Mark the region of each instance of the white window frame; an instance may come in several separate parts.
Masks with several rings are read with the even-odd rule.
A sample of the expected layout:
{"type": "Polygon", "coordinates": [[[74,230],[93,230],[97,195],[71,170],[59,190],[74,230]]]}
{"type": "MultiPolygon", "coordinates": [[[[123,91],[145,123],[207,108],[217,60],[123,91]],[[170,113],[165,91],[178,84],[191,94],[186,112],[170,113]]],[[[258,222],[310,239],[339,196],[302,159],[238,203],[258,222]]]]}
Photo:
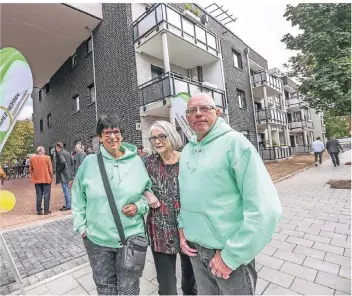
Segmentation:
{"type": "Polygon", "coordinates": [[[95,102],[96,100],[96,96],[94,84],[92,84],[88,87],[89,97],[89,104],[91,104],[95,102]],[[94,93],[94,97],[92,100],[92,93],[94,93]]]}
{"type": "Polygon", "coordinates": [[[77,53],[73,54],[75,55],[72,55],[71,60],[71,64],[73,70],[76,66],[77,64],[77,53]]]}
{"type": "Polygon", "coordinates": [[[239,104],[239,108],[244,109],[246,108],[245,93],[243,91],[237,90],[237,96],[239,104]]]}
{"type": "Polygon", "coordinates": [[[73,97],[74,105],[75,108],[73,113],[75,113],[79,111],[80,109],[79,99],[79,95],[77,95],[73,97]]]}
{"type": "Polygon", "coordinates": [[[92,38],[90,37],[87,42],[87,54],[90,54],[92,51],[93,44],[92,43],[92,38]]]}

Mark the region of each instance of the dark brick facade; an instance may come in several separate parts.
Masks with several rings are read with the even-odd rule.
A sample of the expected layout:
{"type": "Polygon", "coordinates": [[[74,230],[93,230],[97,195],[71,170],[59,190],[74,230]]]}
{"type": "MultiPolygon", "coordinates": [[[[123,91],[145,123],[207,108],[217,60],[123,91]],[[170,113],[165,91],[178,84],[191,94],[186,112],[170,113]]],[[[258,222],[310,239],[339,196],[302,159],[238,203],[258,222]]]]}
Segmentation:
{"type": "MultiPolygon", "coordinates": [[[[97,100],[98,114],[113,113],[118,114],[125,126],[125,140],[137,145],[141,143],[141,131],[137,131],[135,127],[136,122],[140,122],[137,78],[135,64],[135,56],[133,42],[132,17],[131,6],[127,4],[112,4],[103,4],[103,20],[94,31],[94,45],[95,55],[97,100]]],[[[92,54],[87,55],[87,42],[83,42],[77,50],[77,65],[73,70],[71,64],[71,57],[66,61],[50,80],[50,92],[45,96],[45,86],[43,92],[43,100],[39,103],[38,90],[33,93],[35,133],[35,144],[45,146],[45,148],[54,147],[57,140],[66,143],[67,149],[72,151],[76,142],[80,140],[85,144],[90,144],[91,137],[95,136],[95,130],[96,124],[94,103],[89,105],[89,95],[88,88],[93,82],[92,54]],[[76,94],[80,96],[80,110],[73,115],[73,98],[76,94]],[[51,112],[52,128],[47,127],[47,116],[51,112]],[[44,131],[40,132],[39,123],[42,118],[44,122],[44,131]]]]}

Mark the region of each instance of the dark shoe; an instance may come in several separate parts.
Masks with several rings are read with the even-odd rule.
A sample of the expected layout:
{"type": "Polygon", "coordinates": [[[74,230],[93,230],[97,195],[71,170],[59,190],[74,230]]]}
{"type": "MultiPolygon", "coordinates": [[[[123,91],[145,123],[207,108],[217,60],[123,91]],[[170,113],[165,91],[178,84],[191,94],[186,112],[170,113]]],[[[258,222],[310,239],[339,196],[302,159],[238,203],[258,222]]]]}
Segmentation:
{"type": "Polygon", "coordinates": [[[47,210],[49,211],[45,211],[44,214],[45,215],[51,214],[51,211],[47,210]]]}
{"type": "Polygon", "coordinates": [[[42,215],[42,212],[37,212],[37,215],[42,215]]]}
{"type": "Polygon", "coordinates": [[[66,208],[64,205],[61,209],[60,207],[60,211],[64,211],[66,208]]]}
{"type": "Polygon", "coordinates": [[[68,211],[72,209],[70,208],[67,208],[63,209],[63,211],[68,211]]]}

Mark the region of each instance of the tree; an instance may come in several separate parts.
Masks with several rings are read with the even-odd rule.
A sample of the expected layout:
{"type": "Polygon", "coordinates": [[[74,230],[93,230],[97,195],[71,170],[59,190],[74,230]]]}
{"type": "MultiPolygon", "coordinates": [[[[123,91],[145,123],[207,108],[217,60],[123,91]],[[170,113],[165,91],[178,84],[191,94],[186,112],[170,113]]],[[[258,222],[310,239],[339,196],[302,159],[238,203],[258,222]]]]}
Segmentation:
{"type": "Polygon", "coordinates": [[[34,153],[34,128],[33,123],[30,119],[26,119],[28,120],[17,121],[15,126],[12,131],[2,151],[1,161],[2,163],[11,161],[14,159],[23,159],[27,153],[34,153]]]}
{"type": "Polygon", "coordinates": [[[301,31],[296,37],[288,33],[282,39],[288,49],[299,51],[297,55],[290,57],[289,62],[285,66],[291,69],[289,74],[295,77],[301,83],[299,90],[306,96],[306,100],[310,105],[318,111],[328,111],[334,115],[343,116],[351,113],[351,4],[347,3],[323,3],[319,4],[305,3],[296,6],[288,5],[284,16],[294,26],[298,26],[301,31]]]}
{"type": "Polygon", "coordinates": [[[326,136],[328,139],[332,138],[339,139],[347,137],[350,137],[349,131],[350,131],[349,127],[348,118],[345,117],[347,116],[335,116],[328,113],[324,113],[324,120],[326,127],[326,136]]]}

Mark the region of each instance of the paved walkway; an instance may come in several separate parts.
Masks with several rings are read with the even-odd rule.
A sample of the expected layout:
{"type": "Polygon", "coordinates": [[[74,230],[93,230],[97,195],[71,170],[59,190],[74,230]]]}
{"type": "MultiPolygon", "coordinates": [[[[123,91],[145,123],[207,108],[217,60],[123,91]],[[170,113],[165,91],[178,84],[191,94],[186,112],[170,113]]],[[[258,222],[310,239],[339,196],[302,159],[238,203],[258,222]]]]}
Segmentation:
{"type": "MultiPolygon", "coordinates": [[[[315,295],[340,295],[351,294],[351,231],[350,227],[351,215],[351,190],[330,189],[326,182],[332,179],[351,179],[350,166],[343,165],[348,161],[352,161],[349,151],[341,156],[341,167],[334,168],[329,160],[323,163],[323,167],[314,167],[276,184],[283,207],[283,217],[270,243],[256,259],[258,273],[257,294],[274,295],[294,294],[315,295]]],[[[95,287],[89,263],[79,264],[87,260],[81,240],[72,231],[72,217],[23,229],[13,230],[4,234],[8,243],[13,245],[12,253],[17,259],[17,267],[24,267],[23,274],[27,273],[28,277],[24,279],[27,293],[33,295],[96,294],[95,287]],[[51,268],[44,257],[50,262],[58,262],[66,257],[72,260],[51,268]],[[28,260],[33,266],[25,267],[20,256],[27,256],[28,260]],[[45,270],[30,275],[32,267],[45,270]],[[30,254],[42,259],[33,261],[30,254]],[[26,240],[32,241],[28,246],[26,240]],[[27,235],[27,239],[23,239],[23,235],[27,235]],[[51,271],[57,274],[53,277],[51,271]],[[36,255],[33,250],[38,251],[36,255]]],[[[146,265],[141,282],[141,294],[157,294],[157,286],[155,269],[152,256],[148,253],[146,265]]],[[[13,293],[17,288],[15,283],[3,286],[1,275],[2,294],[13,293]]],[[[7,271],[6,265],[1,267],[1,272],[7,271]]],[[[180,266],[178,261],[177,274],[180,275],[180,266]]],[[[177,287],[180,288],[180,280],[177,287]]]]}

